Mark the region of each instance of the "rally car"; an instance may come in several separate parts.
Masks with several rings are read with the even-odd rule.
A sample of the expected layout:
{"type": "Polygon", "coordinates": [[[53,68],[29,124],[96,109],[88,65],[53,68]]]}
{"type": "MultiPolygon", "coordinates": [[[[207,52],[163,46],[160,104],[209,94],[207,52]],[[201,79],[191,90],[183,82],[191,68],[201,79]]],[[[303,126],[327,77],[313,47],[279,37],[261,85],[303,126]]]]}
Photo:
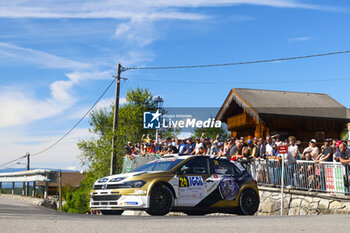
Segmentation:
{"type": "Polygon", "coordinates": [[[96,181],[90,193],[90,208],[101,211],[104,214],[122,214],[124,210],[144,210],[151,215],[165,215],[171,211],[179,212],[183,212],[189,215],[203,215],[215,212],[232,213],[244,215],[252,215],[257,212],[259,205],[259,197],[257,183],[249,174],[245,168],[238,162],[206,156],[186,156],[170,155],[146,164],[136,169],[129,173],[114,175],[102,178],[96,181]]]}

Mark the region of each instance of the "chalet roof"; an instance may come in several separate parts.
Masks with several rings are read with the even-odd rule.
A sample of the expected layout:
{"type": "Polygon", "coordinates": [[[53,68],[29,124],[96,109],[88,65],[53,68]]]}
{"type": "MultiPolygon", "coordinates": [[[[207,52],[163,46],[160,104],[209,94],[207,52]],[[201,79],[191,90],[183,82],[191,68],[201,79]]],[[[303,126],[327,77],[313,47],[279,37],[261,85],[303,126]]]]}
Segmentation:
{"type": "Polygon", "coordinates": [[[224,120],[228,110],[233,103],[237,104],[248,112],[248,114],[258,120],[263,115],[275,115],[294,116],[316,118],[339,119],[350,121],[350,117],[349,110],[341,104],[326,94],[316,93],[282,91],[262,90],[254,89],[232,88],[223,105],[218,113],[216,118],[219,120],[224,120]]]}

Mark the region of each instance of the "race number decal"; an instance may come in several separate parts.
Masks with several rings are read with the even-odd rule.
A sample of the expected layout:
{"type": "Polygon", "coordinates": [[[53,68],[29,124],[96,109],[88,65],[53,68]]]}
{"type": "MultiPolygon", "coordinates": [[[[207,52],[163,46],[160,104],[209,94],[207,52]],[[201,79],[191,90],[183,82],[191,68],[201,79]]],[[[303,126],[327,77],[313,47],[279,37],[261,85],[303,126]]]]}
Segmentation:
{"type": "Polygon", "coordinates": [[[238,184],[235,182],[234,181],[232,177],[224,177],[221,181],[219,185],[219,190],[222,198],[226,200],[233,200],[236,196],[238,192],[239,188],[238,184]]]}
{"type": "Polygon", "coordinates": [[[203,180],[201,176],[189,176],[187,177],[179,177],[179,187],[194,187],[203,186],[203,180]]]}
{"type": "Polygon", "coordinates": [[[179,187],[189,187],[189,182],[187,177],[179,177],[179,187]]]}

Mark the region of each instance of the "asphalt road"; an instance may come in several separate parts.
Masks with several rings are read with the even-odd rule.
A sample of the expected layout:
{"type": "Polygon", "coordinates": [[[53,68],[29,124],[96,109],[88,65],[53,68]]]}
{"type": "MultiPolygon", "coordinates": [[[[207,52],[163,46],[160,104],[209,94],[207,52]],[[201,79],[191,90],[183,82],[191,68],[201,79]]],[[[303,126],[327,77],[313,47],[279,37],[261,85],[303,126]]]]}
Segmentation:
{"type": "Polygon", "coordinates": [[[208,232],[212,233],[233,232],[280,232],[301,232],[310,233],[331,232],[335,233],[346,232],[350,232],[350,216],[346,215],[301,216],[270,216],[266,217],[258,216],[203,216],[199,217],[179,216],[151,217],[153,216],[109,216],[85,215],[61,213],[48,209],[30,204],[20,200],[14,199],[8,197],[0,196],[0,232],[5,233],[9,232],[14,233],[19,233],[42,232],[49,233],[62,232],[66,233],[93,232],[99,233],[104,232],[140,232],[144,233],[149,232],[182,233],[187,232],[191,233],[198,232],[204,233],[208,232]]]}

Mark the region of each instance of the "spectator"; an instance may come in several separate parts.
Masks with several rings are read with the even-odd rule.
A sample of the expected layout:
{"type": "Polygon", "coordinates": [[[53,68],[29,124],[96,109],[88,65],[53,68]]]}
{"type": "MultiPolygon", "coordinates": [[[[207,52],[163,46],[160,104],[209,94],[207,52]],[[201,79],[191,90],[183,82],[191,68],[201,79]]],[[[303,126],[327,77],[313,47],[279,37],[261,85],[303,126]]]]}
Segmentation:
{"type": "Polygon", "coordinates": [[[162,134],[160,131],[158,134],[157,143],[160,144],[161,144],[163,139],[162,138],[162,134]]]}
{"type": "Polygon", "coordinates": [[[204,144],[201,142],[201,138],[196,138],[195,150],[195,154],[199,154],[199,148],[202,147],[204,148],[204,144]]]}
{"type": "Polygon", "coordinates": [[[324,144],[322,147],[322,151],[321,152],[315,161],[317,162],[321,161],[332,162],[333,160],[333,149],[331,145],[332,140],[330,139],[325,139],[324,144]]]}
{"type": "Polygon", "coordinates": [[[342,142],[339,146],[339,151],[336,152],[335,157],[339,158],[339,160],[345,167],[345,172],[344,179],[345,191],[348,192],[349,192],[349,188],[350,172],[349,168],[350,162],[350,149],[348,149],[346,143],[342,142]]]}
{"type": "Polygon", "coordinates": [[[258,139],[257,148],[256,158],[259,159],[265,159],[266,157],[266,146],[262,137],[258,139]]]}
{"type": "Polygon", "coordinates": [[[313,160],[315,160],[319,154],[319,150],[317,146],[316,141],[315,139],[311,139],[309,143],[309,147],[305,148],[302,155],[302,158],[304,158],[305,153],[309,152],[311,155],[313,160]]]}
{"type": "Polygon", "coordinates": [[[298,146],[296,144],[296,139],[294,136],[290,136],[289,139],[289,143],[287,157],[286,156],[287,162],[287,169],[286,167],[287,173],[287,183],[289,187],[293,186],[294,176],[294,169],[296,162],[297,157],[299,152],[298,150],[298,146]]]}
{"type": "Polygon", "coordinates": [[[282,145],[282,142],[280,140],[280,135],[278,134],[275,135],[271,137],[274,139],[274,144],[276,144],[278,146],[282,145]]]}
{"type": "Polygon", "coordinates": [[[179,155],[186,155],[189,148],[189,146],[186,141],[187,140],[183,139],[181,141],[180,139],[179,150],[178,148],[179,152],[179,155]]]}
{"type": "Polygon", "coordinates": [[[267,136],[266,139],[265,154],[268,156],[270,156],[272,153],[274,143],[273,142],[272,138],[269,136],[267,136]]]}
{"type": "Polygon", "coordinates": [[[208,154],[210,155],[217,156],[219,155],[220,151],[219,147],[218,149],[218,143],[220,143],[216,140],[214,141],[213,142],[213,143],[210,149],[208,154]]]}
{"type": "Polygon", "coordinates": [[[258,143],[258,139],[259,138],[255,137],[254,136],[253,143],[257,149],[258,143]]]}
{"type": "Polygon", "coordinates": [[[244,157],[249,158],[255,158],[257,152],[257,148],[256,145],[254,145],[252,140],[250,139],[248,139],[247,142],[247,149],[245,154],[246,156],[244,157]]]}
{"type": "Polygon", "coordinates": [[[160,145],[159,145],[157,141],[155,141],[154,144],[154,152],[155,154],[159,154],[160,153],[162,149],[160,145]]]}
{"type": "MultiPolygon", "coordinates": [[[[267,158],[268,159],[268,163],[270,183],[276,185],[278,182],[278,175],[279,165],[280,159],[278,153],[278,149],[277,145],[272,145],[271,148],[272,149],[267,158]]],[[[270,140],[272,141],[271,137],[270,140]]]]}
{"type": "Polygon", "coordinates": [[[350,137],[347,141],[347,148],[350,149],[350,137]]]}
{"type": "Polygon", "coordinates": [[[237,140],[234,146],[232,147],[231,148],[229,152],[230,158],[230,160],[236,161],[234,160],[240,160],[244,157],[243,152],[243,145],[241,141],[242,140],[237,140]]]}
{"type": "Polygon", "coordinates": [[[205,155],[206,153],[206,151],[202,145],[200,148],[199,146],[198,152],[199,153],[195,154],[200,156],[201,155],[205,155]]]}
{"type": "Polygon", "coordinates": [[[193,141],[192,137],[191,137],[187,139],[188,148],[186,152],[185,150],[185,154],[187,155],[191,155],[195,154],[195,149],[196,145],[193,141]]]}

